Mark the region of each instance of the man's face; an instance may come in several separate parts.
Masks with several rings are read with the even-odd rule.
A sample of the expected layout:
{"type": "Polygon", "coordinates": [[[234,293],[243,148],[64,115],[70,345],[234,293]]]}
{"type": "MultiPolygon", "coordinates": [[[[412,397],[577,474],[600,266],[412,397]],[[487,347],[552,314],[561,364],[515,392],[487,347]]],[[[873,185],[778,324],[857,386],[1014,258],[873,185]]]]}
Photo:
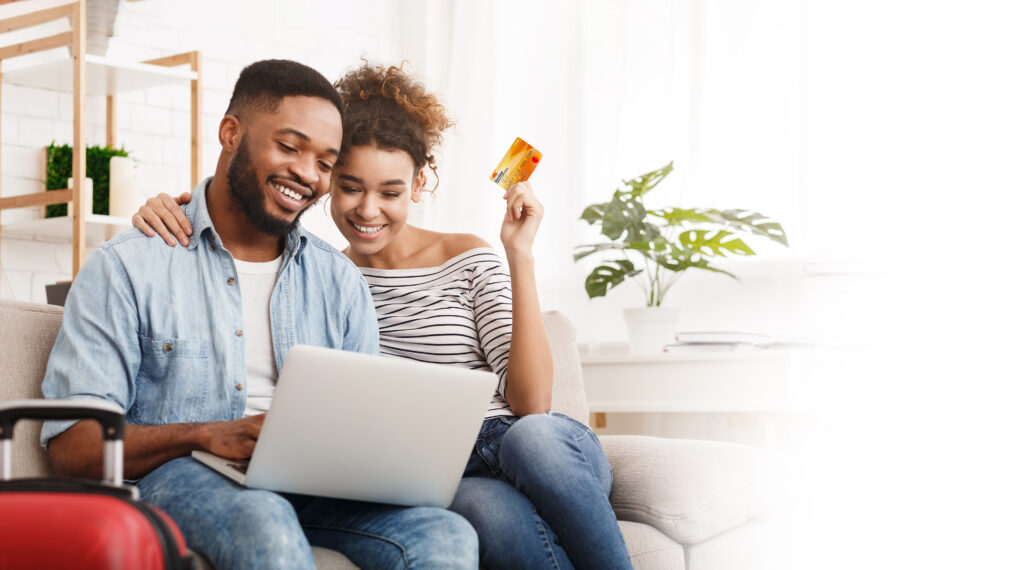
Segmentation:
{"type": "Polygon", "coordinates": [[[337,159],[342,133],[341,118],[336,107],[324,99],[304,96],[283,97],[273,113],[254,111],[246,122],[241,141],[228,167],[227,177],[231,195],[240,206],[248,220],[263,233],[281,238],[295,227],[301,214],[329,190],[332,167],[337,159]]]}

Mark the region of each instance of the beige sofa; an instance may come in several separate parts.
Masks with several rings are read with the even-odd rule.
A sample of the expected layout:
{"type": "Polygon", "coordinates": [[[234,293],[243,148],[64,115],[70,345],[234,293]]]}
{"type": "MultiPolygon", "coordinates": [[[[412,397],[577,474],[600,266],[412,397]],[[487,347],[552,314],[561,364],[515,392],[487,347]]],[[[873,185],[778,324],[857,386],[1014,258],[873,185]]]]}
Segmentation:
{"type": "MultiPolygon", "coordinates": [[[[615,473],[611,499],[635,566],[644,569],[728,570],[789,568],[783,498],[785,470],[779,455],[757,448],[718,442],[664,439],[639,436],[603,436],[601,440],[615,473]]],[[[0,300],[0,401],[41,397],[40,386],[48,355],[60,325],[62,309],[58,307],[0,300]]],[[[586,423],[588,415],[573,326],[562,314],[555,312],[544,315],[554,352],[556,372],[554,408],[586,423]]],[[[13,477],[36,477],[53,473],[38,440],[39,424],[23,421],[14,438],[13,477]]],[[[318,568],[354,568],[340,553],[314,548],[318,568]]]]}

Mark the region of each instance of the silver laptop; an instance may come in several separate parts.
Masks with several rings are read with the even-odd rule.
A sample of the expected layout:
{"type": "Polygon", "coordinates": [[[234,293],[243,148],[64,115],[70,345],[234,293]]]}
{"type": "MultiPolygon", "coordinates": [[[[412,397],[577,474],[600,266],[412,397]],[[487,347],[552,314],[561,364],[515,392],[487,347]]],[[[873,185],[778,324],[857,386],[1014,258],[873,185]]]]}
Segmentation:
{"type": "Polygon", "coordinates": [[[410,506],[448,507],[452,500],[498,382],[494,373],[388,357],[383,357],[297,344],[289,350],[250,462],[233,461],[197,450],[192,456],[245,486],[270,490],[410,506]]]}

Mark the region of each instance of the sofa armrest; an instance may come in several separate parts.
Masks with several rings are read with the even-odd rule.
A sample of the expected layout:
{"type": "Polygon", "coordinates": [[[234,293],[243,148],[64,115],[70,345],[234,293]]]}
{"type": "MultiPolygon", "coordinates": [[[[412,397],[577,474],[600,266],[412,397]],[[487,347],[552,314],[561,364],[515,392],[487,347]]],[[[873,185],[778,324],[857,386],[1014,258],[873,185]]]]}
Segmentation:
{"type": "Polygon", "coordinates": [[[601,443],[612,467],[614,478],[610,500],[618,519],[649,524],[680,543],[695,544],[740,525],[751,519],[783,510],[787,500],[786,483],[790,476],[789,467],[782,455],[765,449],[731,443],[636,436],[601,436],[601,443]]]}

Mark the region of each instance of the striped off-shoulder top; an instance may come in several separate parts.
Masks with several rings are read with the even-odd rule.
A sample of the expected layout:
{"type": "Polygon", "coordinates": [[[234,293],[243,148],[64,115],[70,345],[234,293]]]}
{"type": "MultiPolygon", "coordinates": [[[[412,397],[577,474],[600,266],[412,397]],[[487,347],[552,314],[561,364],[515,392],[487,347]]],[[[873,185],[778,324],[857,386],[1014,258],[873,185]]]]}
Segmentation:
{"type": "Polygon", "coordinates": [[[499,379],[487,416],[513,415],[504,397],[512,327],[511,284],[509,273],[498,254],[492,248],[474,248],[454,257],[438,267],[391,270],[360,268],[369,286],[377,310],[381,354],[428,362],[494,371],[499,379]]]}

